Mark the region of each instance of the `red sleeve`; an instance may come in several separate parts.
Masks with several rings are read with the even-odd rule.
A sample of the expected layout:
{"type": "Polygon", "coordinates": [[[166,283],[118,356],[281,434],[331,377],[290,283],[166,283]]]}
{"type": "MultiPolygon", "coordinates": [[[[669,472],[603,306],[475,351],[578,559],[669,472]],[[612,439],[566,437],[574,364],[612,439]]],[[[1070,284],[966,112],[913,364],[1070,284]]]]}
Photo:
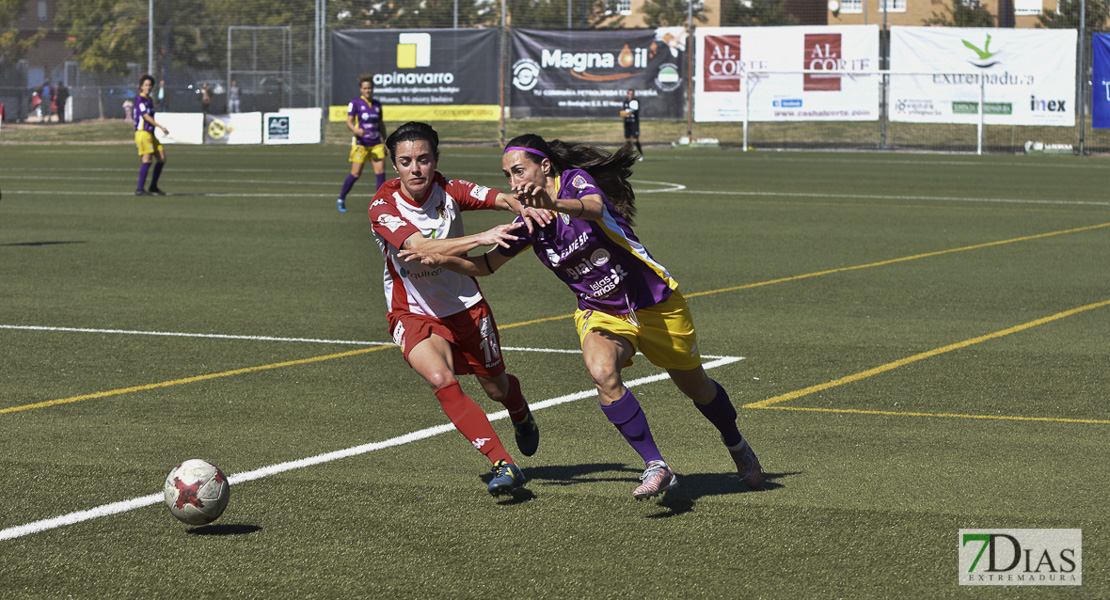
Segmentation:
{"type": "Polygon", "coordinates": [[[446,189],[447,193],[459,203],[461,210],[494,210],[497,196],[500,191],[463,180],[455,179],[447,182],[446,189]]]}
{"type": "Polygon", "coordinates": [[[392,188],[397,188],[396,179],[384,185],[379,190],[369,208],[369,217],[371,221],[373,231],[394,248],[400,249],[404,241],[414,233],[419,233],[419,229],[403,217],[389,198],[392,188]]]}

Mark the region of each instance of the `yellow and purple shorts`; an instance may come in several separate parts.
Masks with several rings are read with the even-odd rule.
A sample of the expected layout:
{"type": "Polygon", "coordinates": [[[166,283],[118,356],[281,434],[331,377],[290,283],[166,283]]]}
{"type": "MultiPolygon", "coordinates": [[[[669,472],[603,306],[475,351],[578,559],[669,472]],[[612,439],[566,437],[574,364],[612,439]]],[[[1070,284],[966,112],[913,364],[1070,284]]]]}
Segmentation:
{"type": "Polygon", "coordinates": [[[383,160],[385,157],[385,148],[384,144],[379,144],[372,147],[366,146],[353,142],[349,157],[349,162],[354,163],[360,163],[364,164],[372,160],[383,160]]]}
{"type": "Polygon", "coordinates": [[[139,130],[135,132],[135,141],[139,156],[162,151],[162,146],[160,142],[153,133],[143,130],[139,130]]]}
{"type": "Polygon", "coordinates": [[[701,361],[692,316],[685,298],[675,289],[668,299],[661,303],[626,314],[614,315],[593,310],[576,310],[575,323],[581,342],[590,331],[607,332],[625,338],[654,365],[666,369],[690,370],[701,366],[701,361]]]}

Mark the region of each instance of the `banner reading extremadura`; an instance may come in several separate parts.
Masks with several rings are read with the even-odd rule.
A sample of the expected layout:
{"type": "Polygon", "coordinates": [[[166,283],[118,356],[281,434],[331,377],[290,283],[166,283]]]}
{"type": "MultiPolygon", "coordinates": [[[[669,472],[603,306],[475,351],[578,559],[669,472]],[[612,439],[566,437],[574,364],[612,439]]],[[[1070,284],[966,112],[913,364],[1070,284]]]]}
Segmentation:
{"type": "Polygon", "coordinates": [[[516,29],[511,31],[510,78],[510,105],[513,118],[616,118],[629,89],[634,90],[644,119],[678,119],[683,117],[686,75],[686,36],[683,27],[635,30],[551,31],[516,29]]]}
{"type": "Polygon", "coordinates": [[[918,75],[891,75],[889,116],[891,121],[934,123],[979,123],[980,87],[982,83],[984,122],[988,124],[1057,126],[1075,126],[1075,73],[1077,32],[1071,29],[1038,29],[901,27],[891,27],[890,60],[892,73],[929,73],[918,75]]]}

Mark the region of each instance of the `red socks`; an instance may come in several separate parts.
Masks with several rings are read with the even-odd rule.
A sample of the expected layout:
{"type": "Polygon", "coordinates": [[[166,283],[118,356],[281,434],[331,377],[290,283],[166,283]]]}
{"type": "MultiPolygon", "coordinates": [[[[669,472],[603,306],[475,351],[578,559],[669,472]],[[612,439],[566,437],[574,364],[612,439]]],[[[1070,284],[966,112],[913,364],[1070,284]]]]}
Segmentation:
{"type": "MultiPolygon", "coordinates": [[[[513,464],[511,456],[507,452],[494,431],[487,417],[475,401],[465,394],[457,380],[436,390],[435,394],[439,401],[444,412],[460,432],[481,452],[493,463],[501,459],[513,464]]],[[[519,398],[519,385],[516,393],[519,398]]]]}

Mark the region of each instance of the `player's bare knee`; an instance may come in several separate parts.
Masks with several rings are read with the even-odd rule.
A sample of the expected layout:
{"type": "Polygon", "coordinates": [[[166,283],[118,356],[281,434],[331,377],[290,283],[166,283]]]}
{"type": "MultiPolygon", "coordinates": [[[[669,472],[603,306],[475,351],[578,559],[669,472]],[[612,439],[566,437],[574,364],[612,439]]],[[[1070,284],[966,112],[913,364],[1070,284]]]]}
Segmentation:
{"type": "Polygon", "coordinates": [[[433,390],[437,390],[454,382],[455,378],[451,372],[445,369],[440,370],[432,370],[424,375],[433,390]]]}

